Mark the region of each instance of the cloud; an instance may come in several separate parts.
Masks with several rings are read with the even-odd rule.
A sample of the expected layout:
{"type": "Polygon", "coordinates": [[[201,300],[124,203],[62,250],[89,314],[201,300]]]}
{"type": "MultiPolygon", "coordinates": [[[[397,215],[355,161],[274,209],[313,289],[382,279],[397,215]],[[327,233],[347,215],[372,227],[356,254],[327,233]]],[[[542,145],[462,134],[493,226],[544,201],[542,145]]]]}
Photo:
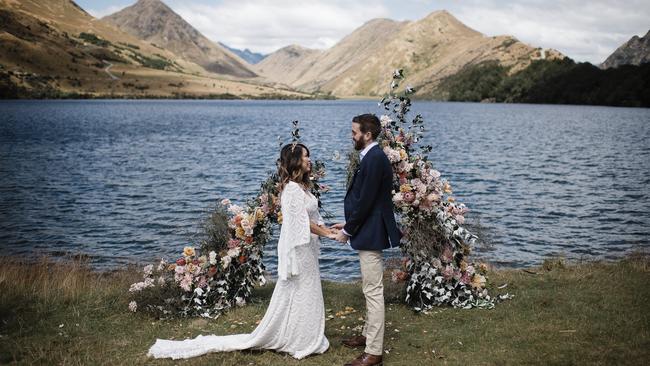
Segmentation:
{"type": "Polygon", "coordinates": [[[386,7],[371,1],[359,1],[353,2],[308,0],[299,2],[287,0],[270,1],[266,0],[225,0],[215,5],[185,3],[168,3],[182,17],[210,39],[214,41],[219,41],[237,48],[248,48],[258,52],[269,53],[291,44],[298,44],[305,47],[322,49],[330,47],[367,21],[379,17],[387,17],[390,13],[386,7]]]}
{"type": "Polygon", "coordinates": [[[457,9],[456,16],[467,25],[490,36],[503,34],[512,35],[525,43],[546,48],[553,48],[578,61],[586,61],[596,64],[603,62],[616,48],[636,34],[642,35],[647,32],[650,13],[650,1],[629,1],[624,4],[614,1],[593,1],[589,2],[570,0],[553,3],[547,1],[525,0],[516,2],[488,1],[465,2],[457,9]]]}

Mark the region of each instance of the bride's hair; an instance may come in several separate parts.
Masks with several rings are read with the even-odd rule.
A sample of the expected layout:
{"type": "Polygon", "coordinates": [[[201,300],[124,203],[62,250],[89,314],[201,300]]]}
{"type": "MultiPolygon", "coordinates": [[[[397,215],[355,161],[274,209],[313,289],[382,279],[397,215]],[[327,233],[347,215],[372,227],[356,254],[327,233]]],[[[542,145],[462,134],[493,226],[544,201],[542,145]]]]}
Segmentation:
{"type": "Polygon", "coordinates": [[[293,181],[302,185],[306,188],[311,188],[311,182],[309,176],[309,172],[302,172],[302,164],[303,148],[310,157],[310,151],[304,144],[300,143],[295,144],[291,143],[286,145],[281,149],[280,158],[277,163],[278,167],[278,175],[280,184],[279,188],[281,192],[285,186],[289,181],[293,181]]]}

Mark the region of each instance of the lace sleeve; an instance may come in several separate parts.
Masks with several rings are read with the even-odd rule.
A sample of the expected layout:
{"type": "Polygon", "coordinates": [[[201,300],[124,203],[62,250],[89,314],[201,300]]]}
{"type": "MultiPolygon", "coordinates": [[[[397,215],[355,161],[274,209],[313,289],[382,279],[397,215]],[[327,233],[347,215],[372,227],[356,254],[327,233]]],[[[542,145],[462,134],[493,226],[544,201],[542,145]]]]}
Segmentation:
{"type": "Polygon", "coordinates": [[[306,194],[296,182],[289,182],[285,187],[281,196],[281,200],[282,224],[278,244],[278,279],[285,280],[293,276],[298,275],[298,264],[296,259],[295,248],[298,246],[308,244],[311,238],[310,226],[310,222],[305,201],[306,194]]]}

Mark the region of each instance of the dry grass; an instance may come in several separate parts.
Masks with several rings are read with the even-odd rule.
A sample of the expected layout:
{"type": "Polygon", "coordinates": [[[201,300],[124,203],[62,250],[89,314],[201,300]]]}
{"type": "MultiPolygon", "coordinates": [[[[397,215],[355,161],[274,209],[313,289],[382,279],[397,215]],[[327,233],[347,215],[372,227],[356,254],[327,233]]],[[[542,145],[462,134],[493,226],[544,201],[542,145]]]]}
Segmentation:
{"type": "MultiPolygon", "coordinates": [[[[507,283],[507,289],[516,298],[500,304],[493,310],[463,310],[440,308],[428,314],[416,314],[401,304],[388,304],[386,318],[385,365],[500,365],[645,364],[650,358],[650,321],[648,314],[650,267],[647,255],[637,254],[615,263],[589,262],[575,264],[551,258],[542,267],[523,270],[495,270],[489,276],[495,285],[507,283]]],[[[30,264],[0,258],[0,363],[23,364],[106,365],[173,364],[202,365],[325,365],[342,364],[356,356],[361,350],[350,350],[340,345],[340,340],[362,325],[364,301],[358,284],[323,283],[326,308],[333,319],[327,320],[326,333],[332,347],[325,354],[297,361],[286,355],[268,351],[249,351],[206,355],[185,361],[151,360],[146,357],[146,351],[157,337],[181,339],[202,334],[226,334],[250,332],[264,313],[273,289],[272,284],[255,291],[256,302],[243,308],[235,309],[216,320],[194,319],[157,320],[146,315],[127,312],[127,288],[140,275],[132,268],[109,273],[92,272],[83,261],[57,263],[46,259],[30,264]]]]}

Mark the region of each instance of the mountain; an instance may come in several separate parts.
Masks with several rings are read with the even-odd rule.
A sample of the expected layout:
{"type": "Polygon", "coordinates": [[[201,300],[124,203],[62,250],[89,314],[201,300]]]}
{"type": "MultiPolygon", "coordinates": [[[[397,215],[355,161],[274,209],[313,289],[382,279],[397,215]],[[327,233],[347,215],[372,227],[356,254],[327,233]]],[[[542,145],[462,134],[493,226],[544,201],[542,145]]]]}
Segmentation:
{"type": "Polygon", "coordinates": [[[139,39],[91,16],[71,0],[0,0],[0,94],[0,98],[119,97],[135,98],[148,97],[238,97],[253,98],[269,96],[292,98],[309,97],[302,93],[277,89],[259,84],[229,80],[206,71],[201,66],[183,59],[169,51],[139,39]]]}
{"type": "Polygon", "coordinates": [[[169,50],[183,58],[201,65],[208,71],[243,78],[249,78],[257,76],[248,66],[246,62],[232,52],[208,39],[162,2],[158,0],[139,0],[138,2],[102,19],[116,26],[120,29],[141,39],[152,43],[169,50]]]}
{"type": "Polygon", "coordinates": [[[368,22],[343,39],[333,47],[325,51],[309,49],[294,45],[283,48],[267,56],[263,61],[256,65],[255,70],[273,80],[286,83],[299,89],[314,91],[320,90],[326,83],[336,78],[346,70],[355,65],[363,65],[369,56],[374,57],[383,47],[383,37],[389,37],[404,26],[405,22],[398,22],[387,19],[376,19],[368,22]]]}
{"type": "Polygon", "coordinates": [[[403,68],[407,77],[405,83],[415,87],[419,96],[431,96],[442,79],[456,73],[466,66],[492,60],[510,68],[512,72],[525,68],[533,60],[543,58],[551,59],[564,58],[559,52],[531,47],[510,36],[488,37],[464,25],[445,10],[433,12],[421,20],[399,22],[386,19],[371,20],[353,32],[331,48],[317,53],[303,53],[300,57],[288,58],[283,49],[276,52],[282,55],[271,54],[255,67],[258,72],[272,80],[285,83],[300,90],[330,92],[337,96],[370,95],[379,95],[387,92],[393,70],[403,68]],[[281,73],[283,60],[292,65],[288,73],[281,73]]]}
{"type": "Polygon", "coordinates": [[[247,62],[252,65],[257,64],[267,56],[260,53],[253,52],[247,48],[242,51],[242,50],[236,48],[230,47],[223,43],[219,42],[219,46],[220,45],[225,48],[234,53],[247,62]]]}
{"type": "Polygon", "coordinates": [[[254,66],[256,71],[262,75],[265,75],[277,82],[287,85],[293,85],[305,72],[309,71],[309,66],[314,64],[314,60],[323,52],[319,50],[310,49],[295,45],[291,45],[282,48],[269,55],[259,63],[254,66]]]}
{"type": "Polygon", "coordinates": [[[605,60],[600,66],[602,69],[615,68],[624,65],[640,65],[644,63],[650,62],[650,31],[644,36],[640,38],[635,35],[627,42],[622,45],[605,60]]]}

